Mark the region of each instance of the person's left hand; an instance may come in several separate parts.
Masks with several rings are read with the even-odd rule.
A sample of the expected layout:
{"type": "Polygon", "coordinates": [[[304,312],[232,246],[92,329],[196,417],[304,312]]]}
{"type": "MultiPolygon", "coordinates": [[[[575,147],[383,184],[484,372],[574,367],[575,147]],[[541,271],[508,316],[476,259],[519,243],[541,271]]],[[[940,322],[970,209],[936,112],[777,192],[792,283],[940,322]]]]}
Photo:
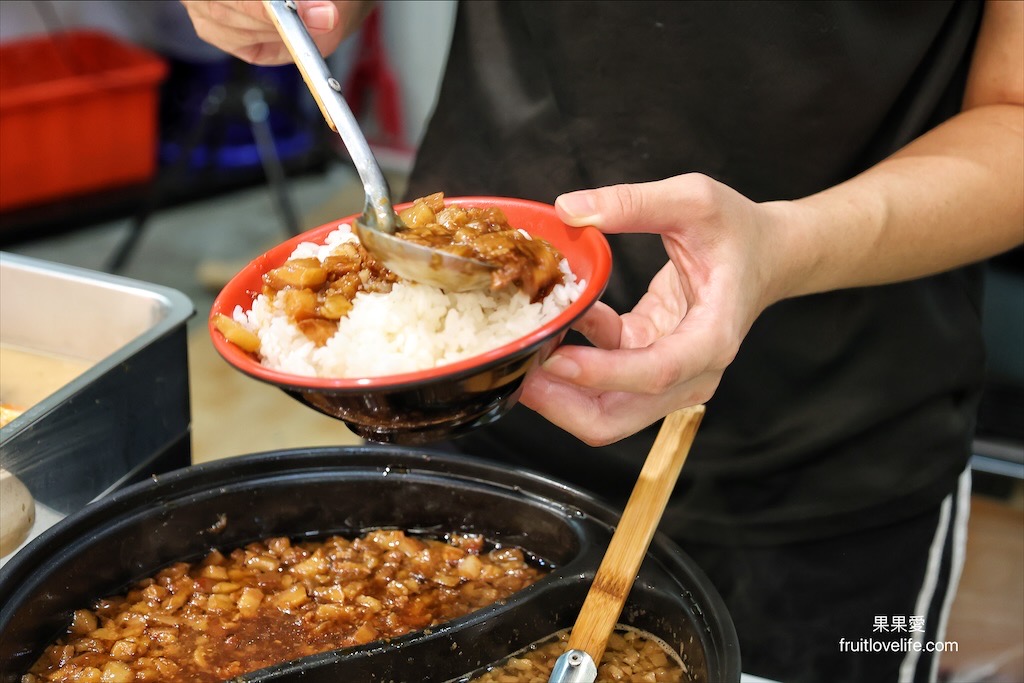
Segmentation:
{"type": "Polygon", "coordinates": [[[756,316],[783,293],[777,277],[784,215],[783,203],[757,204],[724,185],[697,173],[650,183],[608,187],[561,195],[554,206],[564,222],[577,226],[592,225],[607,233],[649,232],[661,234],[669,258],[634,309],[620,316],[600,301],[574,325],[597,347],[563,346],[526,380],[521,402],[590,445],[606,445],[634,433],[679,408],[709,400],[756,316]]]}

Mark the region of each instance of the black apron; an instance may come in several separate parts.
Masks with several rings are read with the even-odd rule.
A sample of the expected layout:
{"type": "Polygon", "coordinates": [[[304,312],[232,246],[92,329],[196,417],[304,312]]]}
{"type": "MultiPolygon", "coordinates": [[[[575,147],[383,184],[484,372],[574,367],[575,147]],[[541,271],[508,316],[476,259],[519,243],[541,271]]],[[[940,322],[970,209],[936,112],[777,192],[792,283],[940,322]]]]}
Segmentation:
{"type": "MultiPolygon", "coordinates": [[[[980,3],[762,2],[467,2],[460,5],[444,83],[412,175],[409,197],[443,190],[448,196],[486,194],[552,201],[561,193],[575,189],[658,179],[693,171],[706,173],[757,201],[798,198],[834,185],[872,165],[958,111],[981,12],[980,3]]],[[[661,528],[679,539],[760,545],[822,537],[909,517],[937,504],[953,487],[967,460],[984,365],[979,315],[980,273],[974,267],[909,282],[802,297],[773,305],[756,321],[714,397],[661,528]]],[[[539,470],[623,504],[658,426],[607,447],[591,449],[520,405],[503,419],[456,442],[465,452],[539,470]]],[[[667,257],[657,235],[611,236],[615,267],[604,301],[621,313],[632,308],[667,257]]]]}

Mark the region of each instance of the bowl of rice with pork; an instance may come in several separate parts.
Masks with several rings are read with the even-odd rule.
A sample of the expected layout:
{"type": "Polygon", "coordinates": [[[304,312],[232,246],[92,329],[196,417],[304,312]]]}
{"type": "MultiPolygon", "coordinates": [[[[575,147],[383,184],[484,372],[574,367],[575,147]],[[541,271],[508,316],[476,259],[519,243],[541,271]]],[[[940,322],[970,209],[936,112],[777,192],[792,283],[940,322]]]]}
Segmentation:
{"type": "Polygon", "coordinates": [[[397,236],[495,265],[489,288],[461,293],[403,280],[376,262],[362,246],[350,226],[355,215],[314,229],[293,238],[258,257],[227,284],[212,307],[208,326],[216,349],[234,368],[279,388],[309,406],[344,421],[356,434],[372,441],[412,444],[449,438],[499,418],[516,403],[526,374],[550,355],[570,327],[603,293],[611,270],[610,250],[604,236],[594,228],[574,228],[561,222],[550,205],[524,200],[486,197],[445,198],[438,194],[396,207],[408,229],[397,236]]]}

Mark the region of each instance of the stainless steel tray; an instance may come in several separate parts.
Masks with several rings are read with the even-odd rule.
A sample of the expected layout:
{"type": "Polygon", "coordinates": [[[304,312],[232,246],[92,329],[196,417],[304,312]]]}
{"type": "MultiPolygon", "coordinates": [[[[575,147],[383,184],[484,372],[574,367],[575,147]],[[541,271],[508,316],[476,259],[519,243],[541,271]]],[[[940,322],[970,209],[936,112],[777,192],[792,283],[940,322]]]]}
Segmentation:
{"type": "Polygon", "coordinates": [[[155,473],[190,464],[190,417],[185,323],[195,310],[190,300],[176,290],[120,277],[0,252],[0,341],[31,350],[80,358],[92,364],[88,370],[27,410],[0,431],[0,466],[14,473],[27,486],[35,499],[58,514],[69,514],[112,489],[155,473]]]}

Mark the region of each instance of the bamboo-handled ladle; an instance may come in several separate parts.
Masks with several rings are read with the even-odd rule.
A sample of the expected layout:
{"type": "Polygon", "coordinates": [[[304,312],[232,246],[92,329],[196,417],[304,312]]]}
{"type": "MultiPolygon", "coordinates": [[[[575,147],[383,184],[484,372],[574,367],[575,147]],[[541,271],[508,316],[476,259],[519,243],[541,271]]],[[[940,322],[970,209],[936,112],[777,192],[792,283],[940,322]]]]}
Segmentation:
{"type": "Polygon", "coordinates": [[[340,135],[363,184],[366,194],[366,201],[362,215],[353,222],[353,228],[361,243],[376,259],[396,274],[408,280],[432,285],[451,291],[467,291],[488,288],[495,265],[464,257],[394,237],[395,230],[404,227],[394,210],[389,188],[381,170],[353,114],[341,94],[341,84],[331,75],[328,67],[298,14],[294,0],[263,0],[263,4],[329,126],[340,135]]]}
{"type": "Polygon", "coordinates": [[[548,683],[595,683],[597,669],[660,520],[705,411],[703,404],[676,410],[665,418],[625,507],[569,637],[567,651],[557,659],[548,683]]]}

